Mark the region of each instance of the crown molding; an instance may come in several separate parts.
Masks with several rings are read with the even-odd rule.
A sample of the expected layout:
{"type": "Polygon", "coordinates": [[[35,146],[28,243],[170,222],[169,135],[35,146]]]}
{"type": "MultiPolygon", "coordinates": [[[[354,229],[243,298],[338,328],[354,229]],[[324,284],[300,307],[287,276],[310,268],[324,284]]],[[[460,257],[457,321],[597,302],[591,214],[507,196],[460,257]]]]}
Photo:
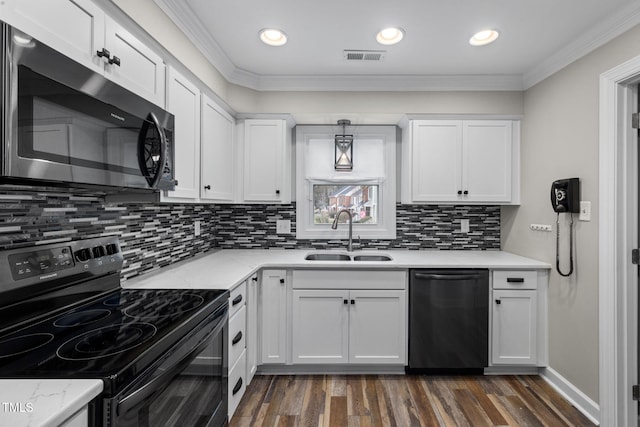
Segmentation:
{"type": "Polygon", "coordinates": [[[570,64],[617,37],[640,23],[640,4],[637,2],[634,3],[620,10],[613,16],[600,22],[577,39],[570,43],[538,65],[523,75],[524,90],[528,89],[538,83],[570,64]]]}
{"type": "Polygon", "coordinates": [[[520,91],[524,89],[521,75],[317,75],[313,76],[285,75],[283,76],[258,76],[258,85],[254,89],[261,91],[520,91]]]}

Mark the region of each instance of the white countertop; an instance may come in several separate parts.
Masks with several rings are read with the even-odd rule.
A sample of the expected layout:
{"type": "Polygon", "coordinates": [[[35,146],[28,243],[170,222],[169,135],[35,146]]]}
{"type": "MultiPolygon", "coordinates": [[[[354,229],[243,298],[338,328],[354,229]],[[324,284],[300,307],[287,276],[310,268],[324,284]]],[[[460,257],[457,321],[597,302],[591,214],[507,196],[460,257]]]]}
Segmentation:
{"type": "Polygon", "coordinates": [[[323,251],[310,249],[302,250],[256,250],[221,250],[204,254],[160,269],[154,272],[135,277],[124,282],[123,288],[231,289],[261,268],[328,268],[375,269],[442,268],[534,269],[551,269],[550,264],[502,251],[460,251],[428,250],[421,251],[403,250],[376,251],[372,250],[355,251],[351,254],[386,254],[392,257],[392,261],[306,261],[305,256],[310,253],[348,253],[340,250],[323,251]]]}
{"type": "Polygon", "coordinates": [[[58,379],[39,380],[35,379],[0,380],[0,425],[16,427],[53,427],[58,426],[81,409],[102,392],[103,384],[101,380],[83,379],[72,380],[58,379]]]}

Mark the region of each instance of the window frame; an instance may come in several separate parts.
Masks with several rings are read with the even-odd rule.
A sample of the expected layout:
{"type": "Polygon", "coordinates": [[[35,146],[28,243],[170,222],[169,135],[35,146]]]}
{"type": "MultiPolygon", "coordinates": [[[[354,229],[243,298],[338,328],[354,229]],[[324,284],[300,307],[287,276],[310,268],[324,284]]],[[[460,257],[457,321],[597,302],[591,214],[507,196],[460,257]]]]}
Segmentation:
{"type": "MultiPolygon", "coordinates": [[[[379,172],[376,176],[358,176],[352,172],[339,172],[330,177],[308,177],[305,169],[306,161],[305,156],[307,144],[313,139],[333,139],[338,129],[334,126],[296,126],[296,174],[295,178],[296,186],[296,239],[311,239],[332,240],[348,238],[348,227],[344,224],[340,224],[336,230],[331,229],[330,224],[314,224],[313,215],[314,210],[313,191],[313,185],[378,185],[378,224],[363,224],[353,223],[353,237],[364,239],[396,239],[396,158],[397,128],[393,126],[355,126],[352,132],[354,136],[354,144],[358,144],[358,139],[378,139],[383,141],[384,170],[379,172]]],[[[359,161],[354,153],[354,162],[359,161]]]]}

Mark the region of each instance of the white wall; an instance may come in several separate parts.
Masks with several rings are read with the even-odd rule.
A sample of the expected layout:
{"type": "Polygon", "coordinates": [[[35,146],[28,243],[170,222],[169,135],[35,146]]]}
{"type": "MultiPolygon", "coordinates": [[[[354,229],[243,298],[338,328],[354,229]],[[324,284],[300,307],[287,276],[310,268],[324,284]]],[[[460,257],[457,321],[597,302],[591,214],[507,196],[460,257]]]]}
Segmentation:
{"type": "MultiPolygon", "coordinates": [[[[555,266],[555,214],[550,207],[550,183],[556,179],[574,177],[581,178],[581,200],[592,201],[592,222],[575,221],[576,255],[576,273],[569,278],[563,278],[553,270],[550,279],[549,302],[550,366],[595,401],[598,402],[598,141],[599,75],[619,64],[640,54],[640,27],[636,27],[616,39],[563,69],[525,92],[524,99],[524,119],[522,123],[522,203],[519,208],[504,207],[502,211],[502,248],[506,250],[545,261],[555,266]],[[532,223],[553,224],[554,233],[532,232],[527,226],[532,223]]],[[[568,242],[563,237],[561,247],[563,271],[567,272],[568,242]]],[[[568,232],[568,221],[565,214],[560,227],[564,237],[568,232]]]]}

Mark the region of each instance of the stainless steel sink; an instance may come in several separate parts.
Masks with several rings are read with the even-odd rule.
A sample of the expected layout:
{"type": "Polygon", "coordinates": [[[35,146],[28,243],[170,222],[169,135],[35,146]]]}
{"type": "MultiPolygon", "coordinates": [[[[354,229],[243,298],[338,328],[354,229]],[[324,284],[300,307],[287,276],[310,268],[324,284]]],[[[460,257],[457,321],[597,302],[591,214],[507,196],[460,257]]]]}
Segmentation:
{"type": "Polygon", "coordinates": [[[308,254],[305,258],[305,260],[320,261],[350,261],[351,257],[347,254],[335,253],[314,253],[308,254]]]}
{"type": "Polygon", "coordinates": [[[392,258],[386,255],[379,255],[369,254],[367,255],[357,255],[353,257],[354,262],[355,261],[390,261],[393,259],[392,258]]]}

